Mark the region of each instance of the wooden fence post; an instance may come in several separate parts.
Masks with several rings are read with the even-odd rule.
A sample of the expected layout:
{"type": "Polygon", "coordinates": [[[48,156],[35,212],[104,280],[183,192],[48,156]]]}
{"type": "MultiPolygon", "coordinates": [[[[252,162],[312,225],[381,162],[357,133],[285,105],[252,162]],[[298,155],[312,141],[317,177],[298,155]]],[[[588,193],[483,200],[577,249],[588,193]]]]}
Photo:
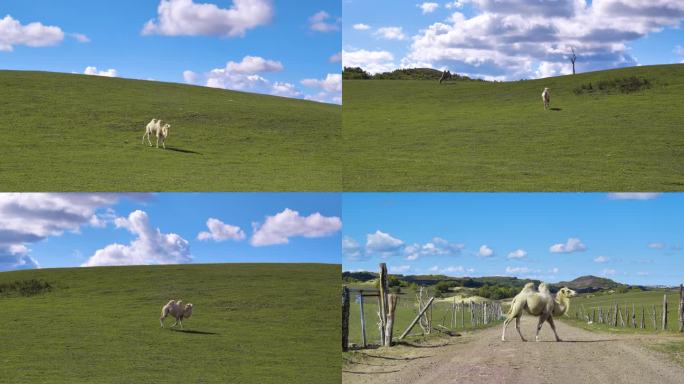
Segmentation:
{"type": "Polygon", "coordinates": [[[637,328],[636,315],[635,305],[633,302],[632,311],[632,326],[633,328],[637,328]]]}
{"type": "Polygon", "coordinates": [[[360,314],[361,328],[362,344],[364,348],[367,346],[366,333],[365,322],[364,305],[363,290],[360,290],[358,296],[359,300],[360,314]]]}
{"type": "Polygon", "coordinates": [[[385,332],[387,321],[387,278],[387,268],[385,263],[379,263],[380,270],[379,293],[379,307],[380,327],[379,325],[380,333],[380,344],[385,346],[386,342],[385,343],[386,336],[385,332]]]}
{"type": "Polygon", "coordinates": [[[618,319],[618,314],[619,308],[617,303],[614,303],[614,311],[613,326],[616,327],[617,327],[618,319]]]}
{"type": "Polygon", "coordinates": [[[679,312],[679,332],[684,332],[684,285],[680,283],[680,291],[679,312]]]}
{"type": "Polygon", "coordinates": [[[395,311],[398,299],[398,296],[395,294],[388,294],[388,306],[387,321],[385,333],[385,346],[391,347],[393,330],[394,319],[395,311]]]}
{"type": "Polygon", "coordinates": [[[464,324],[465,318],[465,307],[464,302],[462,299],[461,301],[460,307],[461,311],[461,323],[462,329],[465,329],[465,322],[464,324]]]}
{"type": "Polygon", "coordinates": [[[350,305],[349,300],[349,290],[347,286],[343,286],[342,293],[342,350],[347,352],[348,346],[349,324],[349,309],[350,305]]]}
{"type": "Polygon", "coordinates": [[[425,307],[421,309],[416,317],[411,323],[407,329],[403,332],[399,339],[402,339],[407,335],[420,319],[428,308],[430,307],[435,297],[431,297],[433,298],[430,298],[425,307]]]}
{"type": "Polygon", "coordinates": [[[663,302],[662,315],[662,330],[667,330],[667,314],[668,310],[667,303],[667,294],[664,294],[663,302]]]}
{"type": "Polygon", "coordinates": [[[654,304],[652,306],[652,314],[653,326],[654,330],[657,330],[657,317],[656,308],[654,304]]]}
{"type": "Polygon", "coordinates": [[[645,328],[645,309],[642,303],[642,314],[640,324],[640,328],[643,329],[645,328]]]}
{"type": "Polygon", "coordinates": [[[453,299],[452,308],[452,315],[451,328],[454,329],[455,329],[456,325],[456,298],[454,295],[453,299]]]}

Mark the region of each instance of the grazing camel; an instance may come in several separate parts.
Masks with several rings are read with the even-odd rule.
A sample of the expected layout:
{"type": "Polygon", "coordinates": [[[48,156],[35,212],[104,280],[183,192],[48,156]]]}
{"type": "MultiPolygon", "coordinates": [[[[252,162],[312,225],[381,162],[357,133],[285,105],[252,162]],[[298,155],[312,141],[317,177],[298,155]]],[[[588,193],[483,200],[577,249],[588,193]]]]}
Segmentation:
{"type": "Polygon", "coordinates": [[[144,145],[145,138],[146,136],[150,147],[152,146],[150,139],[150,135],[154,134],[157,138],[157,142],[156,147],[159,148],[159,140],[161,136],[162,141],[162,145],[165,150],[165,141],[169,134],[170,124],[166,123],[159,119],[152,119],[150,123],[146,127],[146,131],[142,138],[142,142],[144,145]]]}
{"type": "Polygon", "coordinates": [[[544,105],[544,109],[546,110],[549,108],[550,104],[550,97],[549,88],[544,88],[542,95],[542,97],[544,105]]]}
{"type": "Polygon", "coordinates": [[[161,327],[164,328],[164,319],[169,315],[173,316],[176,321],[171,327],[173,327],[180,323],[181,330],[183,328],[182,321],[185,318],[189,318],[192,314],[193,304],[189,303],[184,306],[182,304],[182,300],[170,300],[162,309],[160,320],[161,327]]]}
{"type": "Polygon", "coordinates": [[[553,317],[559,317],[566,313],[570,306],[570,302],[569,298],[576,295],[575,291],[566,287],[561,288],[554,299],[549,290],[547,285],[543,283],[539,285],[539,290],[535,292],[533,283],[527,283],[519,294],[512,301],[510,310],[504,324],[502,336],[502,341],[505,341],[505,332],[508,324],[515,318],[516,322],[516,329],[522,340],[526,341],[520,330],[520,319],[524,312],[539,317],[539,319],[536,331],[535,340],[539,342],[539,332],[544,322],[548,321],[555,335],[556,341],[562,341],[559,337],[557,333],[553,317]]]}

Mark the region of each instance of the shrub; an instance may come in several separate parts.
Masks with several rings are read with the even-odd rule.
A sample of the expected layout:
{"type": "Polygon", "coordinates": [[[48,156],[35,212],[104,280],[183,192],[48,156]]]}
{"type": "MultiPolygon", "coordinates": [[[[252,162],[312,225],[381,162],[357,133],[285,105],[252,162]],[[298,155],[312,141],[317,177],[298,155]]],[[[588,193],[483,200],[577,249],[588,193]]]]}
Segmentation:
{"type": "Polygon", "coordinates": [[[626,94],[631,93],[650,88],[651,84],[649,80],[644,78],[639,78],[635,76],[628,77],[609,80],[600,80],[595,85],[590,82],[587,84],[583,84],[574,89],[574,93],[578,95],[589,93],[600,92],[605,93],[618,92],[626,94]]]}
{"type": "Polygon", "coordinates": [[[15,281],[7,283],[0,283],[0,295],[5,296],[19,295],[28,297],[51,291],[52,287],[47,281],[32,279],[28,280],[15,281]]]}

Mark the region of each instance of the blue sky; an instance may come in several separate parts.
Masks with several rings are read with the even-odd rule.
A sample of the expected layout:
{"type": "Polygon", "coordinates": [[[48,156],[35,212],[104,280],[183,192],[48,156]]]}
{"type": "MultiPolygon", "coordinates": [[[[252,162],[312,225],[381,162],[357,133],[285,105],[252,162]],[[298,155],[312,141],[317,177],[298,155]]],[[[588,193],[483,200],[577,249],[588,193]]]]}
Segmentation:
{"type": "Polygon", "coordinates": [[[337,193],[161,193],[157,194],[0,194],[0,271],[19,269],[108,265],[248,262],[309,262],[339,264],[341,236],[341,195],[337,193]]]}
{"type": "Polygon", "coordinates": [[[654,285],[681,283],[684,260],[684,194],[631,194],[615,195],[591,193],[570,194],[564,193],[511,194],[499,193],[392,193],[363,194],[347,193],[343,195],[343,271],[365,270],[376,271],[379,262],[386,262],[391,273],[414,274],[443,274],[455,276],[480,276],[505,275],[536,278],[552,282],[571,279],[590,274],[608,277],[625,283],[654,285]]]}
{"type": "Polygon", "coordinates": [[[549,1],[527,0],[470,0],[448,1],[370,0],[343,0],[343,61],[345,66],[359,66],[371,72],[380,72],[409,67],[431,67],[491,80],[517,80],[521,78],[536,78],[568,74],[573,70],[568,58],[573,47],[578,57],[576,65],[579,72],[628,66],[679,63],[684,61],[684,33],[681,28],[684,17],[684,3],[680,0],[664,0],[656,2],[621,0],[561,0],[549,1]]]}
{"type": "Polygon", "coordinates": [[[277,0],[123,0],[106,2],[81,0],[3,0],[0,6],[0,32],[0,68],[84,73],[89,66],[92,72],[114,74],[120,77],[220,86],[227,88],[340,103],[341,92],[339,52],[341,48],[341,5],[339,0],[321,0],[314,2],[297,2],[277,0]],[[250,64],[227,69],[228,62],[241,63],[247,57],[256,57],[279,64],[272,67],[252,60],[250,64]],[[144,29],[149,20],[154,28],[144,29]],[[204,19],[197,21],[199,13],[204,13],[204,19]],[[31,30],[26,26],[36,23],[31,30]]]}

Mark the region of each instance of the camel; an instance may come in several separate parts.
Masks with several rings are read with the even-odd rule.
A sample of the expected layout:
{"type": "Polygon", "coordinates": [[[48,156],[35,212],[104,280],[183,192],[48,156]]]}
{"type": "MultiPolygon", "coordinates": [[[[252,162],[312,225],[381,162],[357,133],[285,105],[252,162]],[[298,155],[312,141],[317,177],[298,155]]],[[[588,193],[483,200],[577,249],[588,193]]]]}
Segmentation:
{"type": "Polygon", "coordinates": [[[162,145],[165,150],[165,141],[168,136],[171,125],[163,122],[162,120],[157,119],[153,119],[147,124],[145,133],[143,136],[142,141],[143,145],[146,137],[151,148],[152,144],[149,137],[153,134],[157,137],[157,142],[156,147],[159,148],[159,139],[161,138],[162,145]]]}
{"type": "Polygon", "coordinates": [[[176,321],[171,327],[175,327],[176,325],[180,323],[181,330],[183,328],[182,321],[185,318],[189,318],[192,314],[193,304],[189,303],[184,306],[182,304],[182,300],[176,300],[178,301],[170,300],[162,309],[160,320],[161,327],[164,328],[164,319],[169,315],[173,316],[176,321]]]}
{"type": "Polygon", "coordinates": [[[550,97],[549,88],[544,88],[542,95],[542,99],[544,104],[544,108],[545,110],[549,108],[550,104],[550,97]]]}
{"type": "Polygon", "coordinates": [[[520,319],[524,312],[534,316],[538,316],[539,319],[536,331],[535,340],[539,342],[539,332],[544,322],[548,321],[554,333],[557,342],[563,341],[558,336],[553,318],[562,316],[569,310],[570,304],[570,298],[576,295],[575,291],[566,287],[561,288],[556,295],[555,299],[551,294],[546,284],[540,283],[538,291],[534,291],[534,283],[527,283],[519,294],[515,296],[512,302],[510,310],[504,324],[502,336],[502,341],[505,341],[505,332],[508,324],[515,318],[516,322],[516,329],[522,340],[526,341],[520,330],[520,319]]]}

